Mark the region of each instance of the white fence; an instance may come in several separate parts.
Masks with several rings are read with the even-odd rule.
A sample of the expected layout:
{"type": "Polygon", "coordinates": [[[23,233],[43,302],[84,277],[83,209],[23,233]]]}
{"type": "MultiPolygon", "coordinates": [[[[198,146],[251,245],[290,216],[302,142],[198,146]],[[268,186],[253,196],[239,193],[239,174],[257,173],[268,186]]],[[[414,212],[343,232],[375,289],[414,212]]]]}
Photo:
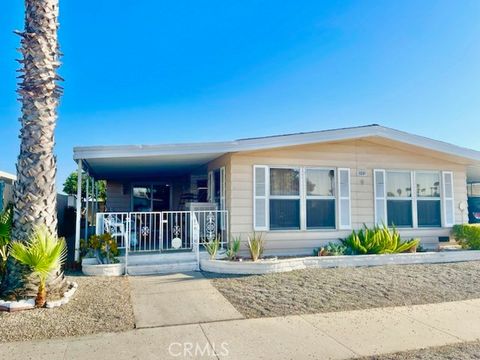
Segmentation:
{"type": "Polygon", "coordinates": [[[201,244],[218,239],[221,247],[225,248],[228,241],[228,210],[206,210],[204,211],[175,211],[153,212],[123,212],[97,213],[96,231],[97,235],[108,233],[115,238],[120,249],[126,249],[130,252],[160,252],[188,250],[192,251],[201,244]]]}

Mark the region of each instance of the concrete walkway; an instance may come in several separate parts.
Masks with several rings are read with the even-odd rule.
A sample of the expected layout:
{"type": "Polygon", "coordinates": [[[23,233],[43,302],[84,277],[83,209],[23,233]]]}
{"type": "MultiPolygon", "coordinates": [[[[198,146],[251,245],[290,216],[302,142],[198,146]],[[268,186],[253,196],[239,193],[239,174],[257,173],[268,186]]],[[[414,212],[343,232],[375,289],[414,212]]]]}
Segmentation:
{"type": "Polygon", "coordinates": [[[128,332],[46,341],[0,344],[0,359],[87,359],[91,358],[106,359],[189,359],[196,358],[239,359],[342,359],[452,344],[480,339],[480,299],[474,300],[406,307],[386,308],[332,313],[257,319],[218,321],[200,324],[172,326],[134,330],[128,332]]]}
{"type": "Polygon", "coordinates": [[[155,276],[133,276],[129,277],[136,327],[138,328],[159,327],[172,325],[193,324],[216,321],[238,319],[244,318],[200,272],[192,272],[155,276]]]}

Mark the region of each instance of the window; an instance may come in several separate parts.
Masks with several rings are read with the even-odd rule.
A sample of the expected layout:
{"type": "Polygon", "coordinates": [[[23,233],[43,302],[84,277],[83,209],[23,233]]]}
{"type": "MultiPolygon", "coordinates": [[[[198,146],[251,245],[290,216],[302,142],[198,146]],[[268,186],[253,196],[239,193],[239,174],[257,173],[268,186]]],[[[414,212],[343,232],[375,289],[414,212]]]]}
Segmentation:
{"type": "Polygon", "coordinates": [[[445,226],[453,222],[450,209],[453,202],[453,196],[449,195],[453,190],[451,190],[452,174],[449,172],[444,172],[448,180],[445,184],[449,191],[442,196],[441,173],[438,171],[387,171],[378,169],[374,171],[375,177],[375,213],[377,224],[381,224],[384,220],[386,215],[386,222],[389,226],[406,227],[442,227],[442,201],[445,202],[445,226]],[[448,200],[450,205],[446,204],[448,200]]]}
{"type": "Polygon", "coordinates": [[[170,209],[170,186],[167,184],[146,184],[144,185],[134,185],[132,188],[132,206],[133,212],[165,211],[170,209]]]}
{"type": "Polygon", "coordinates": [[[220,208],[221,188],[221,178],[220,169],[215,169],[214,172],[214,182],[213,187],[214,191],[213,196],[214,196],[213,201],[217,204],[218,208],[220,208]]]}
{"type": "Polygon", "coordinates": [[[270,168],[270,198],[269,202],[270,208],[270,229],[300,229],[300,173],[299,169],[285,168],[270,168]]]}
{"type": "Polygon", "coordinates": [[[468,183],[467,186],[467,196],[470,197],[480,197],[480,183],[468,183]]]}
{"type": "Polygon", "coordinates": [[[335,228],[336,221],[335,212],[335,171],[332,169],[306,169],[306,225],[308,229],[335,228]]]}
{"type": "Polygon", "coordinates": [[[292,230],[341,229],[351,229],[350,168],[312,168],[280,167],[269,167],[265,165],[253,165],[253,216],[254,230],[258,231],[279,230],[292,230]]]}
{"type": "Polygon", "coordinates": [[[389,226],[406,227],[413,227],[413,222],[411,176],[411,172],[387,171],[386,174],[387,208],[387,220],[389,226]]]}
{"type": "Polygon", "coordinates": [[[441,211],[440,178],[440,172],[416,172],[415,174],[417,194],[417,219],[419,227],[441,227],[441,211]]]}
{"type": "Polygon", "coordinates": [[[217,204],[218,209],[225,210],[225,167],[222,167],[209,171],[208,176],[208,201],[217,204]]]}

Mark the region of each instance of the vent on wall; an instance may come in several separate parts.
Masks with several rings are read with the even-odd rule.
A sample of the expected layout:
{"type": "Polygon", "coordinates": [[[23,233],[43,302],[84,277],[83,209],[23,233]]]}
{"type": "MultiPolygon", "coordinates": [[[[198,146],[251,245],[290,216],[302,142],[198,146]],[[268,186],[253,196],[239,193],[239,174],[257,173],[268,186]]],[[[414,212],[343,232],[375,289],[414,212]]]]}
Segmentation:
{"type": "Polygon", "coordinates": [[[451,239],[447,236],[441,236],[437,239],[439,239],[439,242],[449,242],[450,240],[451,239]]]}

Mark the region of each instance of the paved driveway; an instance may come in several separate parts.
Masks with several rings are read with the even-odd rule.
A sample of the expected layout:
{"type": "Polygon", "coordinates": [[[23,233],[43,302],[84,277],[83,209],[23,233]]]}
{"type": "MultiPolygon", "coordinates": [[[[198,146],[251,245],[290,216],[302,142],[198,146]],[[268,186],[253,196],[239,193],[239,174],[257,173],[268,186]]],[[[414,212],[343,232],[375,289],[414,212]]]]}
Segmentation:
{"type": "Polygon", "coordinates": [[[136,327],[140,328],[159,327],[171,325],[192,324],[235,319],[243,319],[242,315],[226,300],[200,272],[172,274],[155,276],[133,276],[129,277],[136,327]]]}

